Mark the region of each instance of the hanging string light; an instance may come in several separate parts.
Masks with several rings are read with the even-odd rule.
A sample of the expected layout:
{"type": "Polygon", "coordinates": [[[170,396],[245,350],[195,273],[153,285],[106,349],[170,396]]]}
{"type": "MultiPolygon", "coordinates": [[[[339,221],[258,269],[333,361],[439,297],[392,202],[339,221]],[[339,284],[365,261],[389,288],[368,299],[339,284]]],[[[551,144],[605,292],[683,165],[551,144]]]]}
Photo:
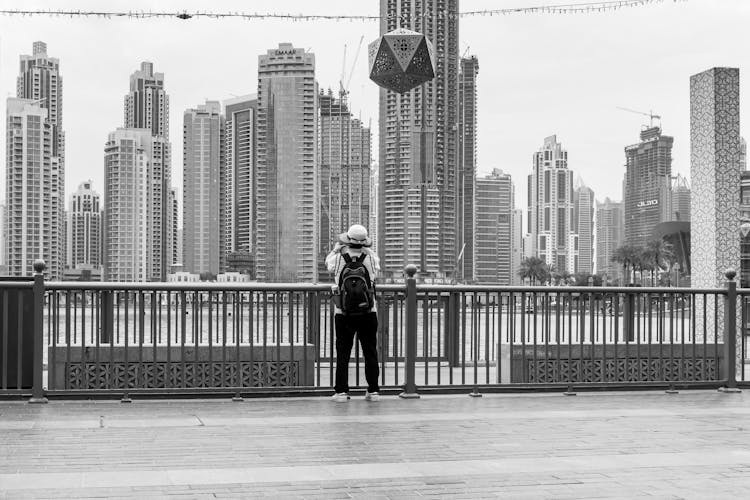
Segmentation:
{"type": "MultiPolygon", "coordinates": [[[[139,19],[168,18],[187,20],[198,18],[220,19],[235,18],[247,20],[335,21],[357,21],[368,22],[381,20],[381,16],[374,15],[265,13],[251,12],[167,11],[104,11],[82,10],[60,10],[54,9],[40,10],[2,9],[0,15],[13,16],[93,17],[106,19],[117,18],[139,19]]],[[[517,14],[571,14],[605,12],[630,7],[640,7],[649,4],[662,3],[666,0],[606,0],[604,1],[534,6],[526,7],[476,10],[453,13],[447,11],[425,12],[423,16],[441,16],[453,19],[469,17],[517,14]]],[[[671,0],[675,2],[688,0],[671,0]]]]}

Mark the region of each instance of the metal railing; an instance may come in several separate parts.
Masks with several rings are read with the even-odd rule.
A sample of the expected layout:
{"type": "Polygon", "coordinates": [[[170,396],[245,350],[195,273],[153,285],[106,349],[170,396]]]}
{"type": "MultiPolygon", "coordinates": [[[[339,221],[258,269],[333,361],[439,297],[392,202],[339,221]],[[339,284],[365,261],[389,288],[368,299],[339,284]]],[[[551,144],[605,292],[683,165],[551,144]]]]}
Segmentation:
{"type": "MultiPolygon", "coordinates": [[[[414,266],[408,266],[405,285],[379,285],[377,295],[380,382],[385,392],[400,391],[405,398],[433,391],[465,391],[477,396],[486,391],[532,389],[574,390],[592,387],[725,387],[731,390],[745,380],[746,332],[750,324],[750,290],[737,289],[731,273],[724,289],[600,287],[520,287],[416,284],[414,266]]],[[[129,401],[129,395],[230,395],[236,398],[260,394],[332,392],[336,367],[334,319],[330,285],[296,284],[113,283],[43,282],[40,262],[33,282],[0,282],[0,396],[31,395],[32,402],[43,402],[47,396],[117,396],[129,401]],[[32,331],[33,354],[29,350],[24,330],[32,331]],[[19,324],[8,323],[17,307],[19,324]],[[34,330],[21,323],[29,316],[34,330]]],[[[363,359],[356,343],[350,368],[350,385],[362,388],[363,359]]]]}

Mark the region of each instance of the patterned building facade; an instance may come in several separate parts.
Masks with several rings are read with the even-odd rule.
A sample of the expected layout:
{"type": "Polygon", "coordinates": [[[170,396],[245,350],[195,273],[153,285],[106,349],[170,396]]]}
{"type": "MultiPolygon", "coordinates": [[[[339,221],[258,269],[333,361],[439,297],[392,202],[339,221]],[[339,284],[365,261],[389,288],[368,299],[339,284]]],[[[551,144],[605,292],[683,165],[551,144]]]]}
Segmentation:
{"type": "Polygon", "coordinates": [[[585,186],[579,186],[574,193],[574,212],[573,216],[574,226],[572,229],[577,235],[578,253],[575,257],[575,262],[573,267],[574,273],[592,273],[594,266],[594,249],[595,199],[593,190],[585,186]]]}
{"type": "Polygon", "coordinates": [[[607,197],[603,202],[597,202],[596,211],[596,273],[606,276],[607,280],[614,280],[622,275],[622,270],[619,264],[613,262],[612,258],[616,249],[624,243],[624,216],[623,203],[614,201],[607,197]]]}
{"type": "Polygon", "coordinates": [[[458,0],[380,0],[380,35],[398,28],[405,28],[422,33],[431,41],[435,53],[436,78],[404,94],[380,89],[379,148],[380,170],[378,248],[386,274],[401,276],[405,265],[411,262],[421,267],[421,272],[453,277],[458,253],[458,207],[461,203],[458,185],[458,49],[458,0]]]}

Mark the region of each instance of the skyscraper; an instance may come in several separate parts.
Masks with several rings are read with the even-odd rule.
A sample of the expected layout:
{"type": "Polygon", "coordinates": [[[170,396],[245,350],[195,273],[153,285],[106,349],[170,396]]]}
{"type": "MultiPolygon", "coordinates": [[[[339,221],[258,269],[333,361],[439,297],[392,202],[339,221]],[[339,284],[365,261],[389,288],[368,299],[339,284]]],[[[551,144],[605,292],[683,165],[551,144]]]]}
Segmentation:
{"type": "Polygon", "coordinates": [[[222,197],[221,180],[224,163],[224,121],[218,101],[207,101],[206,104],[185,111],[183,127],[183,222],[184,254],[183,267],[185,271],[198,274],[209,273],[216,275],[225,267],[224,238],[222,211],[225,201],[222,197]]]}
{"type": "Polygon", "coordinates": [[[45,209],[52,206],[53,187],[50,181],[54,169],[52,155],[53,134],[47,111],[39,102],[30,99],[8,98],[7,103],[6,142],[6,204],[5,223],[6,239],[4,252],[9,276],[31,276],[33,272],[33,262],[37,259],[42,259],[49,264],[45,272],[47,277],[57,280],[60,276],[59,259],[60,241],[52,241],[60,238],[61,230],[52,226],[56,213],[45,209]]]}
{"type": "Polygon", "coordinates": [[[324,260],[340,233],[353,224],[368,225],[370,216],[370,185],[371,137],[369,128],[364,127],[358,119],[352,117],[343,91],[337,99],[330,90],[326,93],[321,92],[318,98],[319,108],[318,142],[319,148],[319,165],[320,221],[318,255],[319,272],[322,276],[327,274],[324,260]]]}
{"type": "Polygon", "coordinates": [[[594,268],[594,206],[595,202],[594,193],[592,189],[582,185],[577,188],[574,193],[574,212],[573,219],[574,223],[573,232],[577,234],[578,253],[573,268],[573,273],[592,273],[594,268]]]}
{"type": "Polygon", "coordinates": [[[597,202],[596,215],[596,273],[606,275],[609,280],[620,276],[622,272],[620,265],[611,261],[616,249],[624,243],[624,216],[623,203],[614,201],[607,197],[603,203],[597,202]]]}
{"type": "Polygon", "coordinates": [[[92,187],[92,181],[88,180],[80,184],[77,191],[71,197],[70,207],[67,213],[67,267],[73,269],[80,265],[84,265],[96,269],[102,265],[101,253],[102,243],[102,226],[100,196],[92,187]]]}
{"type": "Polygon", "coordinates": [[[690,222],[690,202],[691,192],[689,183],[686,177],[679,174],[672,179],[671,192],[671,201],[670,220],[690,222]]]}
{"type": "Polygon", "coordinates": [[[260,281],[297,281],[314,282],[318,280],[317,263],[318,221],[318,187],[316,150],[317,128],[317,92],[315,78],[315,59],[313,54],[283,42],[277,49],[271,49],[259,57],[258,76],[258,96],[256,202],[257,241],[256,256],[257,276],[260,281]]]}
{"type": "Polygon", "coordinates": [[[398,28],[405,28],[422,33],[431,41],[434,49],[436,68],[436,78],[402,95],[385,89],[380,90],[379,148],[380,176],[378,245],[385,273],[401,276],[405,265],[409,263],[424,266],[420,271],[454,276],[458,251],[458,207],[461,202],[459,198],[458,173],[458,0],[380,0],[380,35],[398,28]],[[423,200],[421,186],[426,186],[423,200]],[[426,227],[422,227],[423,213],[426,227]]]}
{"type": "MultiPolygon", "coordinates": [[[[17,97],[29,100],[47,111],[46,119],[50,129],[50,147],[49,156],[42,167],[44,174],[40,180],[46,185],[42,188],[49,193],[44,199],[44,241],[47,248],[44,259],[47,267],[46,275],[51,279],[61,279],[65,261],[65,242],[64,233],[65,229],[64,208],[65,184],[65,135],[62,127],[63,121],[63,81],[59,71],[59,60],[48,56],[46,43],[38,41],[33,43],[33,55],[20,55],[20,71],[17,81],[17,97]]],[[[18,214],[9,208],[9,216],[14,218],[18,214]]],[[[35,154],[40,158],[43,154],[41,149],[35,154]]],[[[19,239],[20,235],[8,235],[19,239]]]]}
{"type": "Polygon", "coordinates": [[[105,184],[105,200],[104,223],[105,232],[104,255],[104,281],[161,281],[161,275],[154,272],[158,267],[153,264],[154,257],[159,254],[153,250],[154,238],[151,237],[155,226],[152,220],[154,198],[149,194],[152,183],[151,166],[154,153],[159,156],[164,145],[160,138],[152,136],[149,129],[118,128],[115,132],[110,133],[105,148],[104,164],[105,184]]]}
{"type": "Polygon", "coordinates": [[[662,134],[661,127],[652,127],[640,132],[641,143],[625,147],[626,168],[623,197],[625,221],[625,237],[628,244],[642,246],[650,239],[654,227],[660,223],[671,220],[671,206],[670,202],[672,151],[673,138],[662,134]]]}
{"type": "Polygon", "coordinates": [[[511,285],[518,285],[522,284],[522,280],[518,273],[520,269],[522,261],[524,257],[524,230],[522,218],[523,216],[523,210],[514,208],[512,216],[512,243],[511,266],[511,285]]]}
{"type": "Polygon", "coordinates": [[[257,105],[257,94],[251,94],[225,101],[225,119],[226,123],[225,148],[226,167],[223,171],[222,185],[224,204],[224,211],[222,217],[224,228],[224,246],[223,253],[227,255],[234,252],[251,253],[255,251],[255,207],[255,152],[257,105]]]}
{"type": "Polygon", "coordinates": [[[124,99],[124,128],[141,129],[148,129],[152,135],[149,170],[148,174],[149,218],[151,226],[151,232],[145,236],[149,239],[147,246],[151,254],[149,261],[152,268],[149,273],[152,280],[165,281],[169,268],[172,252],[168,247],[170,243],[169,217],[169,192],[171,188],[171,146],[169,140],[169,98],[164,89],[164,73],[154,73],[152,62],[142,62],[140,70],[135,71],[130,77],[130,90],[124,99]]]}
{"type": "Polygon", "coordinates": [[[477,283],[501,285],[512,285],[513,274],[518,271],[513,269],[513,247],[514,239],[513,232],[514,188],[510,174],[503,173],[501,169],[494,169],[492,174],[476,179],[476,233],[474,237],[475,247],[475,279],[477,283]]]}
{"type": "Polygon", "coordinates": [[[574,272],[577,253],[577,236],[574,232],[573,173],[568,167],[568,154],[554,136],[545,138],[543,146],[533,157],[533,172],[528,179],[528,231],[531,236],[529,243],[532,247],[527,252],[542,259],[557,272],[574,272]]]}
{"type": "Polygon", "coordinates": [[[474,279],[474,265],[475,251],[474,247],[475,221],[475,196],[477,143],[476,139],[477,129],[477,93],[476,82],[479,66],[476,56],[460,59],[458,115],[458,141],[459,155],[458,184],[460,192],[458,210],[459,214],[458,249],[463,251],[459,266],[459,274],[462,279],[470,281],[474,279]]]}

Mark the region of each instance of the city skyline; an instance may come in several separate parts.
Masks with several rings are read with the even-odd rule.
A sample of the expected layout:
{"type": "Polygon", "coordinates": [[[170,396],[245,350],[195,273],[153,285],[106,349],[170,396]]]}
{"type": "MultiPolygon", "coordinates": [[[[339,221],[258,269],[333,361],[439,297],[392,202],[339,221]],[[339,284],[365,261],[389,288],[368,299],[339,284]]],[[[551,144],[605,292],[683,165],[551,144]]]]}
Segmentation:
{"type": "MultiPolygon", "coordinates": [[[[726,29],[713,38],[693,37],[686,25],[699,18],[704,23],[726,22],[730,27],[750,18],[750,7],[737,2],[724,2],[719,6],[701,0],[682,4],[664,3],[606,13],[569,16],[543,15],[461,18],[459,51],[485,60],[477,88],[482,100],[478,120],[478,175],[486,174],[499,167],[519,180],[526,172],[529,151],[534,151],[538,137],[556,134],[570,152],[576,171],[600,197],[622,198],[617,180],[624,172],[623,144],[635,142],[641,125],[649,119],[615,109],[618,105],[661,114],[664,133],[675,137],[673,174],[689,175],[688,77],[708,66],[739,66],[741,47],[747,46],[742,30],[726,29]],[[620,41],[616,33],[637,20],[644,36],[620,41]],[[487,37],[473,35],[502,27],[505,44],[492,43],[487,37]],[[525,41],[530,28],[539,39],[513,54],[509,49],[525,41]],[[556,78],[544,84],[526,82],[554,68],[556,78]],[[607,134],[593,140],[587,131],[596,122],[607,134]],[[665,20],[674,25],[668,35],[652,28],[665,20]],[[562,39],[582,28],[586,34],[583,41],[562,39]],[[634,58],[638,61],[640,71],[623,73],[634,58]],[[652,45],[661,49],[645,58],[638,56],[652,45]],[[585,46],[595,40],[605,40],[604,47],[585,46]],[[520,58],[535,61],[533,65],[521,64],[520,58]],[[572,96],[564,102],[557,102],[562,95],[572,96]],[[542,28],[555,25],[554,32],[542,28]]],[[[278,42],[287,41],[301,47],[311,47],[316,56],[316,76],[322,88],[335,87],[341,75],[344,42],[349,45],[345,73],[349,73],[360,37],[366,43],[377,37],[377,23],[300,23],[192,20],[188,22],[228,34],[220,41],[196,48],[177,20],[129,20],[75,19],[70,21],[84,40],[98,40],[83,54],[65,36],[70,28],[60,31],[53,18],[5,18],[1,18],[0,61],[0,91],[12,94],[15,84],[12,74],[20,54],[27,54],[33,41],[45,40],[53,57],[59,58],[66,81],[66,200],[80,182],[91,177],[95,185],[103,186],[103,167],[98,146],[122,114],[116,102],[125,90],[123,81],[142,60],[151,61],[165,73],[172,101],[170,120],[179,124],[182,112],[207,98],[223,102],[235,95],[255,93],[256,57],[278,42]],[[159,28],[174,36],[175,44],[156,46],[138,38],[159,28]],[[246,55],[239,64],[214,66],[227,57],[225,49],[241,42],[246,55]],[[200,78],[190,78],[191,61],[200,61],[205,68],[200,78]],[[314,35],[329,26],[339,35],[326,42],[314,35]],[[124,37],[98,37],[108,30],[128,36],[128,45],[115,41],[124,37]],[[88,64],[92,57],[98,59],[98,65],[88,64]]],[[[373,123],[373,142],[377,143],[377,89],[367,79],[363,54],[354,67],[350,88],[354,115],[373,123]]],[[[459,9],[513,6],[515,2],[488,2],[464,0],[459,9]]],[[[182,157],[179,127],[172,127],[173,159],[182,157]]],[[[305,11],[303,3],[281,1],[273,8],[305,11]]],[[[181,165],[173,161],[173,185],[181,186],[181,165]]],[[[361,3],[362,13],[377,14],[377,2],[361,3]]],[[[330,2],[330,12],[345,12],[342,2],[330,2]]],[[[91,2],[65,2],[75,8],[91,6],[91,2]]],[[[525,193],[520,192],[515,206],[525,206],[525,193]]]]}

